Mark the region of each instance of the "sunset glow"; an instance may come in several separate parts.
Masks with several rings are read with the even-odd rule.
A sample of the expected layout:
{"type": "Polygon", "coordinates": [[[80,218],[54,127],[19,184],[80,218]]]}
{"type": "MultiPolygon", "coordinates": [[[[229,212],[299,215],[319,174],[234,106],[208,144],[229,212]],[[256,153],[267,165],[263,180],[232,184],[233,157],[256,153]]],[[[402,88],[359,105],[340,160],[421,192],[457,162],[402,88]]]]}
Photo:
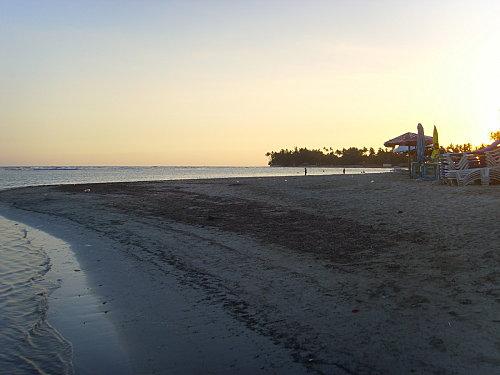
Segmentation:
{"type": "Polygon", "coordinates": [[[407,131],[415,131],[420,121],[430,136],[436,123],[442,144],[470,142],[476,144],[488,141],[488,134],[500,126],[500,1],[426,1],[410,4],[402,1],[288,1],[126,2],[0,1],[1,84],[0,89],[0,165],[266,165],[266,151],[296,146],[340,148],[350,146],[382,147],[384,141],[407,131]]]}

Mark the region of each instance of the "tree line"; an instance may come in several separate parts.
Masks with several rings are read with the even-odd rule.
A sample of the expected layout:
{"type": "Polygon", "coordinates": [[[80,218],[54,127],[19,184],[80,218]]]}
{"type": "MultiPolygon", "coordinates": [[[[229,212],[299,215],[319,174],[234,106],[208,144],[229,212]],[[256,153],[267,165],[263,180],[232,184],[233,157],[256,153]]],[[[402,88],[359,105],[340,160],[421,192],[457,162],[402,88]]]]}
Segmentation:
{"type": "MultiPolygon", "coordinates": [[[[381,166],[385,164],[406,166],[408,162],[407,155],[399,153],[397,154],[386,148],[363,148],[352,147],[334,150],[331,148],[315,149],[299,148],[295,147],[294,149],[282,149],[278,151],[267,152],[268,162],[268,166],[294,167],[301,166],[351,166],[355,165],[364,166],[381,166]]],[[[452,152],[456,153],[463,152],[470,152],[484,147],[487,145],[474,146],[469,143],[458,145],[451,144],[445,147],[440,147],[441,153],[452,152]]]]}
{"type": "Polygon", "coordinates": [[[391,150],[379,148],[377,151],[373,148],[360,148],[352,147],[334,150],[331,148],[315,149],[299,148],[295,147],[294,149],[282,149],[278,151],[267,152],[266,155],[269,159],[268,164],[270,166],[295,167],[300,166],[336,166],[359,165],[376,165],[391,164],[396,165],[405,163],[406,157],[400,154],[394,154],[391,150]]]}

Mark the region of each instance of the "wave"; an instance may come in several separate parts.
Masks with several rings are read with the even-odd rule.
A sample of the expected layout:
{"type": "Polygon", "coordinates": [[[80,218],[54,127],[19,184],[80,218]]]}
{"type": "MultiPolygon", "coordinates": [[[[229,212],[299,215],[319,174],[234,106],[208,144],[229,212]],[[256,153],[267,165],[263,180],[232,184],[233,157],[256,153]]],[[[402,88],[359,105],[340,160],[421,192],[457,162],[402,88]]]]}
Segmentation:
{"type": "Polygon", "coordinates": [[[56,289],[59,285],[46,281],[45,276],[51,267],[50,259],[43,250],[32,245],[24,229],[13,222],[0,217],[0,257],[2,261],[0,265],[0,309],[2,316],[0,334],[0,372],[7,374],[73,374],[71,343],[67,341],[47,322],[48,298],[51,292],[56,289]]]}

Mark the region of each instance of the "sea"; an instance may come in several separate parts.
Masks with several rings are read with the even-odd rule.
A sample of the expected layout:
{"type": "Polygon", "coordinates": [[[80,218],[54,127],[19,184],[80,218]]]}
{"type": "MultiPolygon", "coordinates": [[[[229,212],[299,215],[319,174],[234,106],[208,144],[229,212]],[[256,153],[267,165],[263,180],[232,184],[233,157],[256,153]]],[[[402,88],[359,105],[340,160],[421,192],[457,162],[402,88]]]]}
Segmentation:
{"type": "MultiPolygon", "coordinates": [[[[53,274],[58,259],[51,258],[55,253],[71,253],[70,246],[62,241],[19,222],[3,217],[0,209],[0,374],[74,374],[72,343],[58,329],[50,319],[51,300],[63,281],[53,274]]],[[[304,168],[256,167],[167,167],[160,166],[142,167],[59,167],[36,167],[0,167],[0,190],[28,186],[86,183],[221,178],[281,176],[296,176],[304,174],[304,168]]],[[[329,168],[307,167],[307,175],[330,175],[343,173],[343,168],[329,168]]],[[[388,168],[346,168],[345,173],[349,174],[389,172],[388,168]]]]}
{"type": "Polygon", "coordinates": [[[72,346],[56,329],[52,327],[47,318],[48,314],[49,297],[60,285],[47,277],[51,267],[51,261],[45,248],[45,243],[36,243],[33,238],[34,231],[24,225],[0,216],[0,374],[73,374],[72,359],[72,346]]]}
{"type": "MultiPolygon", "coordinates": [[[[28,186],[64,184],[111,182],[122,182],[168,180],[249,177],[286,176],[304,175],[304,167],[207,167],[161,166],[140,167],[128,166],[107,166],[103,167],[97,166],[74,167],[70,166],[32,166],[28,167],[0,167],[0,189],[28,186]]],[[[331,167],[332,168],[307,167],[307,175],[331,175],[343,173],[343,168],[331,167]]],[[[350,174],[390,172],[392,168],[346,168],[345,173],[350,174]]]]}

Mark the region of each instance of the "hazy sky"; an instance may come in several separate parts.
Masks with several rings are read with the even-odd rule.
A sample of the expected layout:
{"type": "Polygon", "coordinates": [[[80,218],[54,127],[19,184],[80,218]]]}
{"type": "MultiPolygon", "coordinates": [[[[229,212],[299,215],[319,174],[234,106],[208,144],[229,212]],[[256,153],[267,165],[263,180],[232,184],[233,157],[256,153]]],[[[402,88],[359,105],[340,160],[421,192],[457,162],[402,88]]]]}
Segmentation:
{"type": "Polygon", "coordinates": [[[265,151],[294,146],[320,147],[381,146],[384,141],[407,131],[416,131],[416,122],[422,122],[427,134],[432,134],[432,124],[437,124],[442,143],[486,142],[489,131],[500,128],[500,1],[217,1],[48,1],[0,0],[0,164],[117,165],[265,165],[265,151]]]}

